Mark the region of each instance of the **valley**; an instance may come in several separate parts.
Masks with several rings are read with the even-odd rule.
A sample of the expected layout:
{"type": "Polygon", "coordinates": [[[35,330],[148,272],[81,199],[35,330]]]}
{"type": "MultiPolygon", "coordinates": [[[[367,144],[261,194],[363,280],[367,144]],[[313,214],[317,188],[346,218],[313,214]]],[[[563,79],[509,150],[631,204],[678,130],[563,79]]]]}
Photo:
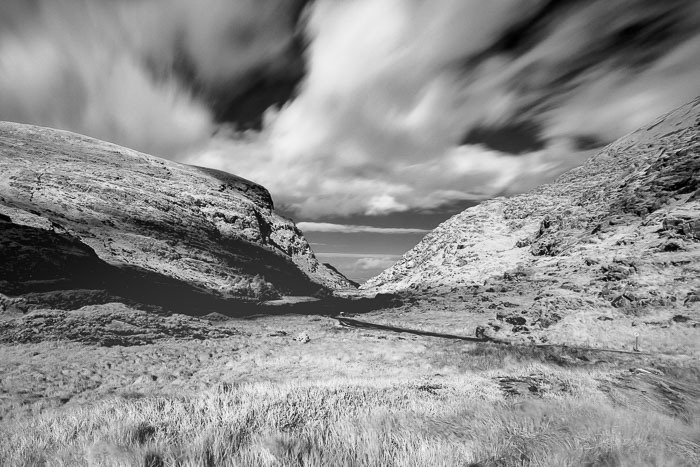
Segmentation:
{"type": "Polygon", "coordinates": [[[266,189],[232,175],[178,164],[64,132],[0,123],[0,454],[0,465],[96,466],[373,465],[430,466],[628,465],[693,466],[700,464],[700,138],[700,100],[696,100],[605,149],[582,166],[527,194],[487,201],[446,221],[388,270],[357,288],[333,268],[319,263],[300,229],[276,213],[266,189]]]}

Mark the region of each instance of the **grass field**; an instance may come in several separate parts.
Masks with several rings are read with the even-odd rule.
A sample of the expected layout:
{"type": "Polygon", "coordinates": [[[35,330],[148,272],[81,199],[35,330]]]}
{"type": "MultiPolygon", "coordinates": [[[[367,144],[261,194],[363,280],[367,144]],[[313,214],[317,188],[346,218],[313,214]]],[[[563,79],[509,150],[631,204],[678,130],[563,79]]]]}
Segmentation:
{"type": "Polygon", "coordinates": [[[0,346],[3,416],[0,426],[0,466],[321,466],[330,465],[367,466],[695,466],[700,465],[700,365],[696,358],[679,355],[634,355],[556,348],[541,348],[478,344],[371,330],[343,328],[327,317],[281,316],[210,324],[236,328],[236,334],[214,339],[162,339],[147,345],[105,347],[72,342],[46,342],[0,346]],[[308,343],[295,338],[300,332],[309,335],[308,343]]]}
{"type": "Polygon", "coordinates": [[[323,383],[283,385],[258,384],[212,390],[191,397],[151,397],[103,401],[66,414],[55,413],[12,425],[4,433],[3,465],[358,465],[445,466],[464,465],[697,465],[700,460],[700,425],[651,411],[636,410],[621,403],[616,406],[590,389],[572,382],[569,394],[553,394],[530,400],[502,400],[492,386],[471,378],[458,378],[434,386],[384,380],[371,385],[353,380],[336,380],[323,383]]]}

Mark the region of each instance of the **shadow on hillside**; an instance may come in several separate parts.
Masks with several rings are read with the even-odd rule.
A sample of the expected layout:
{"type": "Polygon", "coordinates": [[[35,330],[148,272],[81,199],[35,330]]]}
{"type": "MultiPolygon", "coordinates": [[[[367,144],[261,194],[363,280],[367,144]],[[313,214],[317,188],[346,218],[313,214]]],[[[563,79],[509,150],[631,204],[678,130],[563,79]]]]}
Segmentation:
{"type": "MultiPolygon", "coordinates": [[[[272,314],[319,314],[360,313],[391,305],[386,296],[378,299],[340,299],[306,279],[298,279],[302,273],[292,274],[284,270],[283,265],[266,263],[267,256],[274,256],[273,260],[282,261],[275,254],[259,251],[257,271],[289,285],[290,289],[297,294],[315,295],[320,299],[310,302],[268,305],[257,301],[225,297],[180,280],[134,266],[116,267],[101,260],[92,249],[75,237],[32,227],[14,224],[0,218],[0,293],[11,296],[22,296],[29,308],[77,309],[83,306],[113,302],[121,302],[133,307],[164,314],[175,313],[197,316],[217,313],[230,317],[247,317],[272,314]]],[[[248,261],[255,262],[255,251],[244,251],[253,255],[248,261]]]]}

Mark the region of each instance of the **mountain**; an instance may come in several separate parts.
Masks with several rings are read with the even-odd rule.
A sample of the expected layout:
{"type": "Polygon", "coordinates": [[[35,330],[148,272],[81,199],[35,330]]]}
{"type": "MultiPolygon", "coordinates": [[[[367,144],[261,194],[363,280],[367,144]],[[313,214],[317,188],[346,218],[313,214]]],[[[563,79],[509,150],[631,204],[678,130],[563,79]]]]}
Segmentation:
{"type": "Polygon", "coordinates": [[[700,103],[698,99],[662,117],[652,124],[613,143],[583,165],[559,177],[555,182],[518,196],[490,200],[456,215],[436,228],[393,266],[363,285],[363,289],[376,292],[408,291],[458,297],[466,304],[471,300],[474,309],[496,310],[500,328],[508,315],[516,315],[521,326],[545,327],[568,312],[594,309],[604,312],[619,310],[631,313],[664,310],[665,314],[700,310],[700,103]],[[487,291],[501,293],[501,300],[490,300],[487,291]]]}
{"type": "Polygon", "coordinates": [[[302,233],[291,221],[276,214],[270,194],[263,187],[225,172],[175,163],[87,137],[62,131],[13,123],[0,123],[0,264],[0,294],[34,293],[68,289],[92,289],[107,285],[117,294],[167,295],[189,290],[201,298],[240,299],[256,300],[287,295],[306,295],[325,290],[352,287],[352,283],[336,271],[319,263],[302,233]]]}

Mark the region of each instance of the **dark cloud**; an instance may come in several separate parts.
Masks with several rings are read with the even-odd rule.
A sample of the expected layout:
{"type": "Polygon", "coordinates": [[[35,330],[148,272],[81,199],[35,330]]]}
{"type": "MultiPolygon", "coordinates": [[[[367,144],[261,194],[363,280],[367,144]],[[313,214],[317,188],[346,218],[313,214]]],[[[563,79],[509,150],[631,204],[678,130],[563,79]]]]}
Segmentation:
{"type": "MultiPolygon", "coordinates": [[[[615,75],[619,78],[629,77],[631,81],[639,81],[637,74],[660,74],[659,63],[671,54],[690,44],[687,58],[691,59],[700,28],[700,3],[687,0],[672,0],[668,2],[649,0],[583,1],[560,0],[546,3],[538,13],[509,31],[486,52],[473,59],[464,67],[465,81],[469,81],[485,67],[488,73],[502,76],[496,89],[514,96],[510,108],[499,117],[503,119],[521,121],[528,117],[546,125],[552,110],[560,116],[556,109],[567,110],[568,100],[587,91],[601,80],[615,75]]],[[[675,94],[668,91],[676,105],[692,97],[693,93],[684,89],[675,94]]],[[[675,77],[690,83],[696,70],[683,70],[675,77]]],[[[654,93],[661,84],[649,80],[641,85],[654,93]]],[[[659,107],[653,106],[649,111],[657,112],[659,107]]],[[[614,90],[610,89],[612,95],[614,103],[614,90]]]]}
{"type": "Polygon", "coordinates": [[[546,148],[546,142],[539,137],[540,130],[537,125],[526,122],[516,122],[497,127],[487,128],[481,127],[477,127],[470,129],[467,135],[460,141],[460,145],[483,145],[490,149],[506,153],[517,154],[542,150],[546,148]]]}
{"type": "Polygon", "coordinates": [[[303,56],[304,44],[300,21],[304,8],[309,4],[309,0],[238,0],[238,6],[233,2],[222,2],[223,21],[220,17],[222,12],[216,11],[188,30],[181,31],[174,70],[193,88],[198,90],[211,106],[218,122],[233,122],[241,129],[260,129],[264,112],[270,107],[282,105],[292,97],[305,72],[303,56]],[[212,33],[203,34],[218,22],[221,26],[212,33]],[[246,14],[240,15],[240,9],[245,9],[246,14]]]}
{"type": "Polygon", "coordinates": [[[0,5],[0,28],[4,31],[16,31],[24,26],[25,22],[33,15],[37,12],[40,0],[4,0],[0,5]]]}

